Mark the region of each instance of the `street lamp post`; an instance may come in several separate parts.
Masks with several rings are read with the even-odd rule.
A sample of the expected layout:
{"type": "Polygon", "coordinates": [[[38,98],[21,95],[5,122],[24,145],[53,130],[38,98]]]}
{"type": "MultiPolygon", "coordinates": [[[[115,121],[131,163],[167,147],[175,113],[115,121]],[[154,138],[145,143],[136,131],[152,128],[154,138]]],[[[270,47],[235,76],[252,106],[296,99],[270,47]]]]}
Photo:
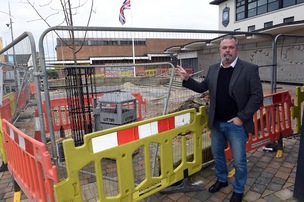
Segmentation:
{"type": "MultiPolygon", "coordinates": [[[[15,50],[15,46],[11,47],[13,48],[13,60],[14,70],[15,86],[15,91],[18,95],[19,87],[18,81],[17,68],[16,59],[15,50]]],[[[14,41],[13,31],[12,20],[10,5],[10,2],[9,5],[9,17],[10,19],[9,26],[11,34],[11,40],[14,41]]],[[[8,24],[7,25],[8,27],[8,24]]]]}
{"type": "MultiPolygon", "coordinates": [[[[15,46],[11,47],[13,48],[13,61],[14,71],[15,87],[15,92],[18,93],[19,87],[18,81],[17,66],[15,50],[15,46]]],[[[9,16],[9,23],[6,24],[7,27],[9,27],[11,36],[11,40],[14,41],[13,29],[13,25],[11,24],[13,24],[11,12],[10,5],[9,1],[8,3],[9,9],[9,13],[8,13],[1,11],[0,12],[5,14],[9,16]]]]}
{"type": "MultiPolygon", "coordinates": [[[[15,49],[13,45],[13,58],[14,74],[16,88],[15,86],[15,91],[17,94],[19,89],[18,85],[17,76],[17,71],[15,55],[15,49]]],[[[10,20],[9,24],[5,24],[8,26],[10,26],[11,36],[12,42],[14,39],[13,32],[12,19],[10,7],[10,3],[9,6],[9,13],[8,13],[1,11],[0,12],[1,13],[5,13],[3,14],[9,15],[10,20]]],[[[8,170],[7,163],[2,160],[2,165],[0,167],[0,172],[3,172],[8,170]]]]}

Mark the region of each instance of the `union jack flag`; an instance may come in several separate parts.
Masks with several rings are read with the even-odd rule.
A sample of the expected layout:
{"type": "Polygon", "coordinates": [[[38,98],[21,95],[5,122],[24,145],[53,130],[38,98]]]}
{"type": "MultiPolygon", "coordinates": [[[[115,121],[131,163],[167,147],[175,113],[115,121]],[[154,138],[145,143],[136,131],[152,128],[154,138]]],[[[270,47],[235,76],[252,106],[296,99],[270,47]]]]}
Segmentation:
{"type": "Polygon", "coordinates": [[[119,20],[123,26],[126,22],[126,19],[124,14],[124,10],[127,9],[131,9],[131,0],[125,0],[122,5],[120,9],[119,18],[119,20]]]}

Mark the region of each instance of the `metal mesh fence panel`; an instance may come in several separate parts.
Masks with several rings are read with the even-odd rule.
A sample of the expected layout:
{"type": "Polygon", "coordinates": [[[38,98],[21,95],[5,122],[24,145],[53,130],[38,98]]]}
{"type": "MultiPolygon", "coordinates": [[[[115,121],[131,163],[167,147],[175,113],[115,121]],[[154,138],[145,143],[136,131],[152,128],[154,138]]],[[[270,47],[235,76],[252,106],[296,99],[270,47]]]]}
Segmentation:
{"type": "Polygon", "coordinates": [[[15,123],[19,120],[19,127],[25,127],[28,131],[33,132],[34,125],[26,127],[22,123],[32,116],[24,110],[28,105],[35,105],[36,102],[34,100],[30,100],[30,97],[34,98],[35,91],[32,91],[32,87],[34,87],[34,77],[33,73],[37,58],[35,48],[34,42],[30,33],[24,33],[8,46],[1,50],[0,58],[1,84],[1,101],[6,99],[10,100],[10,112],[6,111],[7,114],[11,115],[7,117],[3,117],[15,123]]]}
{"type": "MultiPolygon", "coordinates": [[[[45,67],[55,69],[59,78],[47,80],[48,92],[51,100],[66,98],[67,78],[64,69],[70,67],[94,68],[95,87],[94,98],[91,102],[93,109],[90,113],[93,121],[93,131],[118,126],[116,120],[126,120],[126,115],[113,113],[106,115],[105,110],[116,112],[116,109],[121,108],[122,113],[124,109],[136,110],[136,120],[131,121],[138,121],[181,110],[202,105],[208,106],[208,92],[201,95],[182,87],[182,82],[179,77],[175,75],[173,67],[178,64],[183,66],[196,80],[201,81],[207,73],[209,65],[219,62],[218,48],[220,43],[220,37],[227,33],[221,33],[201,31],[177,30],[130,29],[98,28],[91,28],[77,27],[72,30],[62,27],[58,27],[46,33],[42,44],[45,58],[45,67]],[[113,95],[127,93],[136,98],[136,107],[130,102],[123,102],[119,99],[105,101],[104,98],[108,95],[113,95]],[[74,32],[75,39],[69,38],[70,32],[74,32]]],[[[261,79],[268,83],[272,80],[271,40],[267,36],[248,35],[241,33],[236,35],[241,42],[240,51],[240,57],[245,60],[251,61],[260,66],[261,79]]],[[[101,164],[105,181],[105,191],[107,196],[117,195],[118,189],[117,174],[115,170],[117,164],[115,159],[102,159],[101,164]]],[[[144,155],[144,148],[138,148],[133,157],[133,171],[135,183],[140,183],[144,178],[143,163],[140,156],[144,155]]],[[[78,174],[83,182],[83,190],[88,191],[94,190],[94,164],[78,174]],[[88,183],[88,177],[93,181],[88,183]]],[[[152,175],[156,176],[160,175],[158,157],[158,143],[149,146],[155,148],[151,154],[152,175]]],[[[209,160],[210,135],[209,130],[202,131],[203,153],[205,161],[209,160]]],[[[172,142],[171,146],[176,148],[173,158],[175,168],[179,165],[181,157],[180,144],[180,139],[178,135],[172,142]]],[[[65,126],[65,138],[72,138],[69,126],[65,126]]],[[[190,162],[193,149],[190,145],[187,149],[187,158],[190,162]]],[[[193,134],[186,134],[187,140],[191,143],[193,134]]],[[[55,135],[60,138],[59,129],[55,135]]],[[[64,169],[64,161],[59,165],[64,169]]],[[[65,177],[64,170],[60,174],[65,177]]],[[[269,92],[271,87],[267,87],[269,92]]],[[[130,123],[126,121],[122,124],[130,123]]]]}

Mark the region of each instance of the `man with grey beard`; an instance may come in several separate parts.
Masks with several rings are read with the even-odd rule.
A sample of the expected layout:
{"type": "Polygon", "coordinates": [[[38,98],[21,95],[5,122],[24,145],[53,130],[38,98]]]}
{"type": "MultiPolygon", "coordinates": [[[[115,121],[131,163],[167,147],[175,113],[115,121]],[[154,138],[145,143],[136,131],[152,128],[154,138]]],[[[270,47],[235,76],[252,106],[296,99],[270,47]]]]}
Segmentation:
{"type": "Polygon", "coordinates": [[[234,157],[235,177],[233,184],[233,193],[230,202],[241,202],[244,194],[247,177],[246,144],[248,138],[247,134],[253,131],[254,127],[253,120],[253,115],[259,108],[263,100],[263,93],[257,65],[246,62],[238,58],[239,44],[238,40],[235,36],[227,35],[222,38],[219,49],[221,58],[221,62],[210,67],[206,76],[202,82],[198,82],[189,76],[185,70],[180,66],[176,66],[176,72],[183,80],[183,86],[188,88],[196,92],[201,93],[209,90],[210,104],[208,115],[208,126],[211,130],[211,148],[215,163],[215,174],[218,180],[209,188],[209,192],[214,193],[218,191],[222,188],[228,186],[228,181],[227,177],[228,173],[225,154],[225,150],[228,141],[234,157]]]}

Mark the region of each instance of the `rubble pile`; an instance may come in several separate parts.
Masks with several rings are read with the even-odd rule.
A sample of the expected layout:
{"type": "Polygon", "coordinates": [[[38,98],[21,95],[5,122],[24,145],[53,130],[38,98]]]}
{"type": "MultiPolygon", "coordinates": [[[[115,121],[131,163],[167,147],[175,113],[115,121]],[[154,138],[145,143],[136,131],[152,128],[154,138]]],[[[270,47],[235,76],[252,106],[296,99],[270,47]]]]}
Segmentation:
{"type": "Polygon", "coordinates": [[[189,98],[184,102],[175,110],[172,112],[175,112],[187,109],[194,108],[195,108],[197,112],[199,111],[199,107],[202,106],[206,106],[208,112],[209,103],[210,103],[209,97],[209,93],[208,92],[204,92],[206,93],[203,93],[198,96],[193,96],[189,98]]]}

